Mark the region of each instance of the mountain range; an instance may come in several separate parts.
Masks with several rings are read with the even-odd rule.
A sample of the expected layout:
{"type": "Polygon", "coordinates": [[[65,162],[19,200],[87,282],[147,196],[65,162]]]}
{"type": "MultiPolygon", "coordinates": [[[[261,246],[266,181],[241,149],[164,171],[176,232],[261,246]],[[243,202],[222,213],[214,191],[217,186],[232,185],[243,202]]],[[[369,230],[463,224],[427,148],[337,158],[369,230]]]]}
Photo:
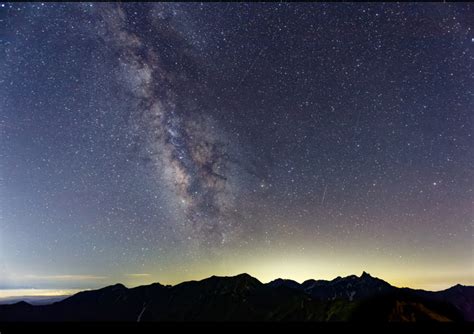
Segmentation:
{"type": "Polygon", "coordinates": [[[155,283],[150,285],[128,288],[121,284],[117,284],[100,289],[80,292],[65,299],[48,305],[32,305],[24,301],[6,305],[0,305],[0,322],[11,322],[100,321],[129,322],[172,321],[384,321],[474,321],[474,287],[457,285],[443,291],[435,292],[405,288],[397,288],[382,280],[364,272],[361,276],[352,275],[331,280],[308,280],[302,283],[284,279],[278,279],[265,284],[247,274],[228,277],[213,276],[199,281],[189,281],[172,286],[155,283]]]}

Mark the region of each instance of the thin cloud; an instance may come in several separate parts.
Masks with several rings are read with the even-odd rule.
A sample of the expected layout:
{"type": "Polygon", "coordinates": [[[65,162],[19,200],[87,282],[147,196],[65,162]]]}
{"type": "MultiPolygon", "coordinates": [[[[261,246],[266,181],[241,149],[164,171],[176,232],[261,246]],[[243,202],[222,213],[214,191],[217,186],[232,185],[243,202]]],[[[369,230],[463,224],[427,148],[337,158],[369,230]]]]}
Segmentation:
{"type": "Polygon", "coordinates": [[[85,275],[26,275],[26,278],[30,279],[45,280],[51,280],[70,281],[86,281],[103,280],[107,278],[107,276],[85,275]]]}
{"type": "Polygon", "coordinates": [[[9,289],[5,290],[0,290],[0,301],[20,297],[30,297],[32,296],[41,297],[68,296],[84,290],[78,289],[9,289]]]}
{"type": "Polygon", "coordinates": [[[145,273],[132,273],[130,274],[125,274],[125,276],[132,277],[136,277],[134,278],[141,277],[147,277],[151,276],[151,274],[145,273]]]}

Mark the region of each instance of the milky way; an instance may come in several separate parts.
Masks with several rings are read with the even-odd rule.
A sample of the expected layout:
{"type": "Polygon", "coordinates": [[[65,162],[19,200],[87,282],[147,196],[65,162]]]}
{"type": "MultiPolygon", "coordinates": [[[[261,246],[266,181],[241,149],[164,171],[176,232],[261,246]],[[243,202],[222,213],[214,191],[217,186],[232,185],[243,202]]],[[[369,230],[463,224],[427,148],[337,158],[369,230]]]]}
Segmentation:
{"type": "Polygon", "coordinates": [[[193,63],[192,54],[186,54],[184,37],[178,32],[167,26],[166,17],[156,11],[163,9],[161,5],[156,5],[147,20],[150,34],[155,34],[157,40],[151,45],[146,43],[140,34],[131,32],[127,28],[128,19],[126,10],[118,6],[106,6],[98,11],[106,22],[102,36],[105,42],[115,48],[119,55],[120,77],[136,99],[136,110],[132,110],[132,121],[133,129],[142,134],[143,144],[141,151],[150,159],[159,178],[165,181],[175,195],[173,199],[184,212],[184,221],[181,225],[184,238],[210,246],[227,242],[238,232],[234,202],[239,193],[237,176],[239,167],[238,162],[225,133],[220,128],[219,124],[196,103],[192,106],[182,102],[190,99],[185,89],[200,89],[196,81],[189,78],[186,72],[168,69],[161,56],[166,43],[172,43],[173,52],[183,53],[179,56],[193,63]]]}

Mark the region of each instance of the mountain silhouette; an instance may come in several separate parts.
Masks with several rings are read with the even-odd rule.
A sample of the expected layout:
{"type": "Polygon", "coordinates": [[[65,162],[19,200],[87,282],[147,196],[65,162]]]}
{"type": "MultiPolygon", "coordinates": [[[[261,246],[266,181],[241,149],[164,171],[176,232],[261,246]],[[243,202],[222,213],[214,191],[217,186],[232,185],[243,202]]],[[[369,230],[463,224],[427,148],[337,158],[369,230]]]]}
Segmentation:
{"type": "Polygon", "coordinates": [[[474,287],[458,285],[443,291],[435,292],[393,287],[388,283],[364,272],[360,277],[353,275],[332,280],[308,280],[300,284],[292,280],[278,279],[266,284],[247,274],[228,277],[213,276],[199,281],[190,281],[171,286],[165,286],[158,283],[129,289],[120,283],[100,289],[80,292],[66,299],[47,305],[32,305],[23,301],[8,305],[0,305],[0,322],[57,321],[109,321],[132,322],[169,321],[474,321],[474,287]]]}

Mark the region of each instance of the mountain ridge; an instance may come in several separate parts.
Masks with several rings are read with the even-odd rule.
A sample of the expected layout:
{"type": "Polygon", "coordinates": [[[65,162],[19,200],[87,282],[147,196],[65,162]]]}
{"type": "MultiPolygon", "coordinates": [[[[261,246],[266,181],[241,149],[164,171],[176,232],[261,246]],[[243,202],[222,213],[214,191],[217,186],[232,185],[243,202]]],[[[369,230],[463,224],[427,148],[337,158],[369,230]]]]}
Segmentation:
{"type": "Polygon", "coordinates": [[[95,290],[82,291],[60,301],[47,305],[32,305],[24,301],[7,305],[0,305],[0,322],[19,321],[227,321],[355,321],[372,319],[386,321],[474,321],[474,287],[459,285],[437,292],[395,287],[383,280],[364,272],[361,276],[351,275],[330,280],[307,280],[302,283],[287,279],[278,279],[265,283],[245,273],[234,276],[213,276],[200,280],[183,282],[172,286],[156,283],[129,288],[119,283],[95,290]]]}

